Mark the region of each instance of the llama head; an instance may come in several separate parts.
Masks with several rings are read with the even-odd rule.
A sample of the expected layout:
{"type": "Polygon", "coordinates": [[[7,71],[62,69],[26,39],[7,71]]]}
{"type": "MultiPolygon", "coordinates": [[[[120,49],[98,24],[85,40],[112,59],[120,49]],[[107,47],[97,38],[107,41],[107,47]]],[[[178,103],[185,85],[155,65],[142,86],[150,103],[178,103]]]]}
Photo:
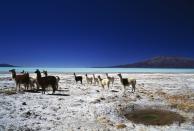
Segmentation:
{"type": "Polygon", "coordinates": [[[118,77],[121,77],[121,73],[120,73],[116,75],[120,76],[118,77]]]}
{"type": "Polygon", "coordinates": [[[40,73],[39,69],[38,69],[33,73],[38,73],[36,74],[40,73]]]}
{"type": "Polygon", "coordinates": [[[29,73],[27,73],[29,72],[25,73],[25,75],[29,77],[29,73]]]}
{"type": "Polygon", "coordinates": [[[19,72],[24,74],[26,72],[24,70],[21,72],[19,72]]]}
{"type": "Polygon", "coordinates": [[[11,72],[13,72],[11,73],[15,72],[15,69],[11,69],[11,70],[8,71],[11,72]]]}
{"type": "Polygon", "coordinates": [[[10,70],[8,71],[12,73],[12,77],[13,79],[16,78],[16,73],[15,69],[10,70]]]}
{"type": "Polygon", "coordinates": [[[42,73],[47,76],[47,71],[45,70],[44,69],[42,73]]]}

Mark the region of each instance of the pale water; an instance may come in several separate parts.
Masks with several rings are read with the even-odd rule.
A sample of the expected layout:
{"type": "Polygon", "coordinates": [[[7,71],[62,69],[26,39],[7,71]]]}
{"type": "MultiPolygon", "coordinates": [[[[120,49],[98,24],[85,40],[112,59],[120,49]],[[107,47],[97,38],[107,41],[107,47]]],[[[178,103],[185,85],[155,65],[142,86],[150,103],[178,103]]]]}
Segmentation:
{"type": "MultiPolygon", "coordinates": [[[[41,70],[39,71],[46,70],[49,72],[62,73],[63,73],[82,72],[96,72],[103,73],[107,72],[118,73],[116,72],[125,73],[194,73],[194,69],[178,69],[160,68],[37,68],[39,67],[34,68],[22,67],[14,67],[14,70],[15,68],[17,72],[25,71],[33,73],[31,72],[33,72],[37,69],[41,70]]],[[[10,69],[13,69],[13,67],[0,67],[0,71],[1,75],[3,73],[7,74],[10,69]]]]}

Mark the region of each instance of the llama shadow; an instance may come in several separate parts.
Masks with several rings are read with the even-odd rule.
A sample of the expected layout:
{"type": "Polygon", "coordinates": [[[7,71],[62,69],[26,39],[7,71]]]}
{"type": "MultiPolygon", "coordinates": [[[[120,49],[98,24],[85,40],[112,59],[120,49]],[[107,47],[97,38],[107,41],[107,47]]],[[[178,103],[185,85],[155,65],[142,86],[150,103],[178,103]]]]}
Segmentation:
{"type": "Polygon", "coordinates": [[[55,94],[47,94],[47,95],[60,96],[70,96],[70,94],[61,94],[57,93],[55,94]]]}
{"type": "Polygon", "coordinates": [[[62,89],[64,90],[60,89],[62,90],[56,90],[60,92],[62,91],[67,92],[70,90],[68,89],[62,89]]]}
{"type": "Polygon", "coordinates": [[[42,90],[24,90],[24,92],[33,93],[41,93],[42,90]]]}
{"type": "Polygon", "coordinates": [[[120,92],[116,90],[115,90],[111,90],[111,92],[120,92]]]}

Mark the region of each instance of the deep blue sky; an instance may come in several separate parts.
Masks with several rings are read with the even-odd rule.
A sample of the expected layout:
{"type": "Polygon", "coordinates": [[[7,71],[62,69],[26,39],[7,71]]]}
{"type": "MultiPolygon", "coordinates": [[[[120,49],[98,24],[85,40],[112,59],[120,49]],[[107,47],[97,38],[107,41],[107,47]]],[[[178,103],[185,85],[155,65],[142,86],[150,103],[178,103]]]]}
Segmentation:
{"type": "Polygon", "coordinates": [[[129,63],[156,56],[175,56],[194,57],[194,0],[60,0],[62,1],[56,0],[0,0],[0,63],[8,63],[17,65],[28,66],[66,67],[77,67],[98,66],[113,65],[129,63]]]}

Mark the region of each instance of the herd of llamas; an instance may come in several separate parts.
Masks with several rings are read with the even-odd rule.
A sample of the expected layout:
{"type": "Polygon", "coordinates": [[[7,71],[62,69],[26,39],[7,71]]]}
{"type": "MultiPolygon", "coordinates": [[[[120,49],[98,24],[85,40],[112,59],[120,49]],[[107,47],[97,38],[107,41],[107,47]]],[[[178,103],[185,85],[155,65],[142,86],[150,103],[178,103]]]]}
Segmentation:
{"type": "MultiPolygon", "coordinates": [[[[36,79],[35,79],[31,77],[30,76],[28,72],[22,71],[19,75],[17,74],[15,69],[13,69],[8,71],[12,73],[12,79],[15,80],[16,86],[16,91],[21,90],[21,85],[23,85],[26,91],[30,89],[29,88],[33,89],[36,85],[36,90],[39,90],[41,87],[42,94],[45,94],[46,88],[50,87],[52,88],[52,92],[54,95],[55,91],[57,91],[59,86],[59,82],[60,78],[57,76],[52,76],[48,75],[47,71],[44,70],[43,72],[37,69],[34,73],[36,73],[37,76],[36,79]],[[40,74],[43,73],[44,75],[44,77],[40,74]]],[[[106,78],[101,78],[100,74],[96,77],[94,73],[92,76],[88,76],[88,74],[85,74],[85,79],[88,85],[91,84],[93,84],[101,86],[104,89],[106,85],[108,89],[109,88],[111,83],[113,86],[115,79],[115,77],[107,75],[109,74],[107,72],[106,74],[106,78]]],[[[126,88],[127,86],[131,86],[132,88],[132,92],[135,92],[136,86],[136,79],[132,78],[123,78],[121,74],[117,74],[117,75],[119,78],[121,85],[122,83],[123,88],[123,92],[125,95],[126,88]]],[[[79,81],[82,85],[83,84],[84,76],[79,76],[74,73],[75,82],[78,83],[79,81]]]]}

